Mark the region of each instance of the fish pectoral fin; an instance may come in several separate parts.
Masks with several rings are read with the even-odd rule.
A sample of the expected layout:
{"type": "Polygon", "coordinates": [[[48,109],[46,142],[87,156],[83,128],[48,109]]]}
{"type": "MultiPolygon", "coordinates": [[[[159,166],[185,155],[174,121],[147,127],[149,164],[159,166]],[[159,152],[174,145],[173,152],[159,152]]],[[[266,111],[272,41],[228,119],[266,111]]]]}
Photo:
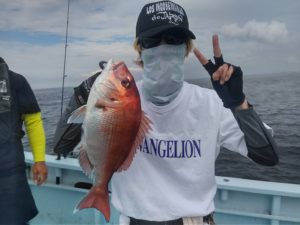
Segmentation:
{"type": "Polygon", "coordinates": [[[79,154],[79,163],[81,167],[82,168],[84,173],[88,176],[91,176],[93,173],[93,168],[94,168],[90,161],[88,157],[87,151],[81,147],[79,154]]]}
{"type": "Polygon", "coordinates": [[[114,99],[105,99],[104,98],[97,100],[97,102],[95,103],[95,107],[100,108],[107,108],[105,107],[114,108],[119,108],[123,106],[123,103],[114,99]]]}
{"type": "Polygon", "coordinates": [[[86,111],[86,105],[84,105],[78,108],[74,111],[72,112],[70,117],[69,117],[67,122],[68,124],[72,123],[76,123],[79,124],[83,123],[85,117],[86,111]]]}
{"type": "Polygon", "coordinates": [[[143,140],[148,132],[152,129],[151,126],[152,122],[151,121],[146,115],[143,111],[142,113],[142,116],[140,126],[136,137],[130,152],[125,160],[118,170],[118,172],[128,169],[131,164],[139,146],[143,141],[143,140]]]}

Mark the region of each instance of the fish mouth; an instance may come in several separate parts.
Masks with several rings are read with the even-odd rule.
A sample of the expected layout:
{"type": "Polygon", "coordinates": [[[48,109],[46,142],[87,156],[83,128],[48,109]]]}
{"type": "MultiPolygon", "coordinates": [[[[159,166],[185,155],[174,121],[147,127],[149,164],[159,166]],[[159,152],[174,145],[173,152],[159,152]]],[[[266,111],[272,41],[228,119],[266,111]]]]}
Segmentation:
{"type": "MultiPolygon", "coordinates": [[[[131,81],[132,82],[133,79],[131,74],[126,65],[124,61],[120,61],[115,63],[112,65],[112,71],[115,72],[116,76],[120,79],[122,79],[122,81],[129,81],[129,85],[131,81]]],[[[125,87],[127,86],[125,83],[125,87]]],[[[122,85],[124,86],[123,83],[122,85]]]]}
{"type": "Polygon", "coordinates": [[[125,65],[124,61],[119,61],[121,62],[117,62],[112,65],[112,70],[117,70],[121,67],[125,66],[125,65]]]}

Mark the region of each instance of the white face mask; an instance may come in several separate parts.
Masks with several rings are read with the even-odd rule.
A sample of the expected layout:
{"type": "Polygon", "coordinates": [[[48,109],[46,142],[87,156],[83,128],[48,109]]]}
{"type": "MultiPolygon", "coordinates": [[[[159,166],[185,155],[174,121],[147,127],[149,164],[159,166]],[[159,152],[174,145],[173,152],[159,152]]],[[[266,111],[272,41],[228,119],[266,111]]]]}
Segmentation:
{"type": "Polygon", "coordinates": [[[183,68],[185,53],[185,44],[179,45],[168,45],[164,44],[153,48],[148,49],[144,49],[141,54],[141,58],[143,62],[144,69],[143,80],[143,86],[142,93],[145,98],[149,101],[157,105],[163,105],[167,104],[173,100],[179,93],[183,85],[184,77],[184,66],[183,68]]]}

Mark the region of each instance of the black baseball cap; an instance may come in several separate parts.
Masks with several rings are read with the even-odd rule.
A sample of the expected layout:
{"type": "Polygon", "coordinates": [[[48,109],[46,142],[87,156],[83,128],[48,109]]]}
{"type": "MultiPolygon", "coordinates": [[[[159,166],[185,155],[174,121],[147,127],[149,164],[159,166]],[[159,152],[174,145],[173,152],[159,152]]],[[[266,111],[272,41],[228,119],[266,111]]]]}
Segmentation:
{"type": "Polygon", "coordinates": [[[171,31],[176,33],[179,32],[185,36],[192,39],[196,38],[194,34],[189,29],[189,25],[187,16],[185,10],[179,5],[171,1],[160,1],[147,4],[143,7],[139,15],[136,26],[136,37],[138,38],[153,37],[165,32],[171,31]]]}

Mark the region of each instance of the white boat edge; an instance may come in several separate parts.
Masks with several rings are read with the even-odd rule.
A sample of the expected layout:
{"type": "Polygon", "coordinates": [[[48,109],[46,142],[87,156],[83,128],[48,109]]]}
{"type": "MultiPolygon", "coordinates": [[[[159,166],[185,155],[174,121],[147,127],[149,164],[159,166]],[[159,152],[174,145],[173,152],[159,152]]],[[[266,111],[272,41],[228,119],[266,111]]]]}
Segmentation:
{"type": "MultiPolygon", "coordinates": [[[[256,224],[263,225],[265,224],[278,225],[282,224],[287,225],[300,225],[300,185],[235,178],[216,176],[216,180],[218,188],[215,200],[216,209],[215,216],[218,225],[223,224],[256,224]]],[[[46,162],[49,172],[47,181],[44,185],[40,186],[35,185],[31,178],[31,166],[33,163],[33,157],[31,152],[25,152],[25,160],[28,169],[27,172],[29,183],[39,210],[38,216],[32,220],[30,224],[118,224],[118,212],[111,206],[112,215],[109,223],[106,223],[102,215],[97,210],[91,209],[85,209],[73,215],[73,210],[79,200],[86,194],[88,190],[74,187],[76,182],[92,183],[82,172],[77,159],[73,158],[62,158],[58,161],[56,155],[46,155],[46,162]]]]}

